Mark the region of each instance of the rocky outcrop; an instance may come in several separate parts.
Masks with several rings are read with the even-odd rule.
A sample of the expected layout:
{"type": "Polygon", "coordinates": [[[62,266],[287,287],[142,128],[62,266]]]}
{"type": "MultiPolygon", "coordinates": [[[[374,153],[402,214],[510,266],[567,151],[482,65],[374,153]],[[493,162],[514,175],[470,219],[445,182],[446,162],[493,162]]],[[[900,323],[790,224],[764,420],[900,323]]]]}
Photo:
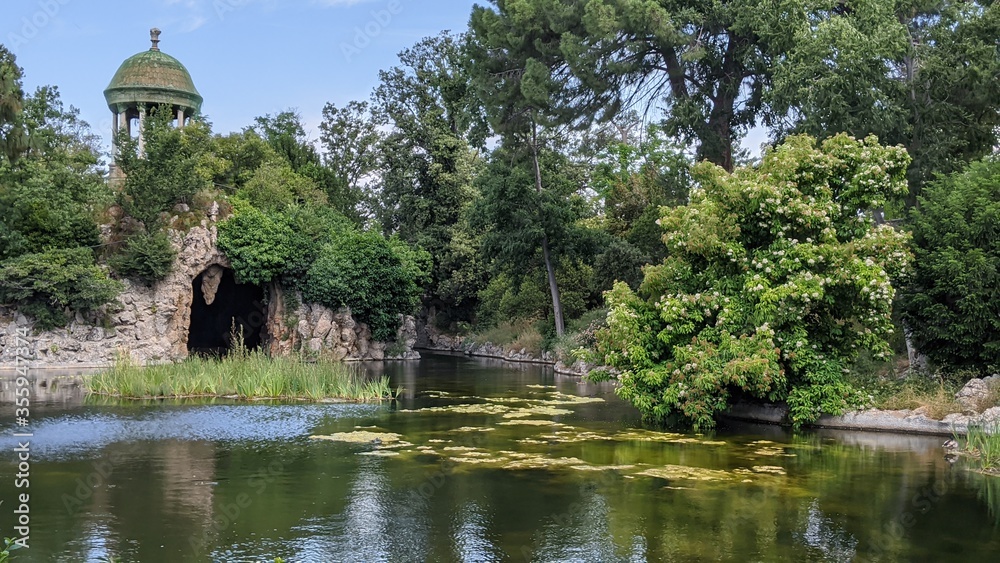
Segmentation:
{"type": "MultiPolygon", "coordinates": [[[[27,362],[30,368],[78,368],[107,366],[119,355],[129,355],[137,364],[177,361],[187,358],[194,282],[203,272],[201,287],[207,306],[215,301],[223,274],[231,265],[217,246],[217,230],[213,221],[207,218],[202,224],[187,231],[170,231],[170,237],[178,256],[170,276],[150,287],[126,281],[126,287],[115,303],[87,317],[77,314],[65,328],[34,333],[32,321],[15,310],[0,308],[0,369],[13,368],[17,360],[15,344],[19,330],[29,329],[27,362]]],[[[267,346],[273,354],[286,355],[301,352],[327,354],[340,360],[419,359],[412,348],[416,340],[416,322],[411,318],[403,318],[394,344],[372,342],[371,330],[365,325],[354,321],[349,310],[334,311],[317,305],[296,305],[291,312],[287,310],[286,297],[275,285],[269,289],[267,346]]]]}
{"type": "Polygon", "coordinates": [[[299,291],[289,294],[272,285],[272,295],[268,317],[269,350],[272,355],[286,355],[297,353],[318,357],[323,356],[339,361],[362,360],[407,360],[420,358],[420,354],[412,350],[417,339],[415,319],[411,316],[402,316],[395,343],[373,342],[369,325],[354,321],[349,308],[334,310],[319,304],[302,304],[299,291]],[[296,304],[292,309],[288,305],[290,301],[296,304]]]}
{"type": "Polygon", "coordinates": [[[983,378],[976,378],[969,381],[965,385],[960,391],[956,393],[956,399],[962,406],[965,410],[965,414],[973,414],[994,406],[991,402],[996,400],[996,393],[1000,392],[1000,375],[994,375],[983,378]]]}
{"type": "MultiPolygon", "coordinates": [[[[65,328],[37,333],[28,338],[30,354],[27,358],[31,367],[103,366],[112,361],[118,353],[129,355],[134,361],[146,363],[161,362],[186,358],[194,279],[210,267],[226,268],[230,263],[216,246],[217,232],[214,224],[205,224],[185,232],[171,231],[170,238],[179,255],[169,276],[151,287],[126,281],[126,287],[117,302],[88,317],[77,314],[65,328]]],[[[0,310],[0,366],[12,366],[16,360],[14,348],[8,344],[19,329],[32,328],[34,323],[16,310],[0,310]]]]}

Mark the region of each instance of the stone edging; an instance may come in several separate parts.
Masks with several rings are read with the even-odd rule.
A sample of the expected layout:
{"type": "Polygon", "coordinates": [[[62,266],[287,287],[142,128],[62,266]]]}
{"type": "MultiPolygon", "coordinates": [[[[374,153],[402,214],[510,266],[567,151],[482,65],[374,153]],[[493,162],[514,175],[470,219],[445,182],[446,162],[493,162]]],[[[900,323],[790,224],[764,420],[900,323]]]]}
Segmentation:
{"type": "MultiPolygon", "coordinates": [[[[824,415],[808,427],[869,431],[948,436],[967,434],[969,424],[1000,424],[1000,407],[996,407],[976,416],[950,415],[944,420],[935,420],[910,410],[893,411],[873,410],[850,412],[840,416],[824,415]]],[[[788,407],[784,405],[739,403],[730,407],[723,416],[731,419],[785,425],[787,424],[788,407]]]]}

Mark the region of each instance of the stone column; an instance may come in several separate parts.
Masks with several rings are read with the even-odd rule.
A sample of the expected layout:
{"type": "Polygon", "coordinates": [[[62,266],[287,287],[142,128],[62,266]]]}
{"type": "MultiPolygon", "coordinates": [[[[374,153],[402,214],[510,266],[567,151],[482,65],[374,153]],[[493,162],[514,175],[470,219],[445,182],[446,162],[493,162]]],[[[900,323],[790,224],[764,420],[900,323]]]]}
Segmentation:
{"type": "Polygon", "coordinates": [[[178,128],[183,130],[185,123],[185,113],[183,108],[178,108],[177,114],[178,128]]]}
{"type": "Polygon", "coordinates": [[[139,114],[139,126],[138,151],[140,156],[144,156],[145,141],[144,137],[146,116],[146,108],[145,104],[139,104],[138,108],[139,114]]]}

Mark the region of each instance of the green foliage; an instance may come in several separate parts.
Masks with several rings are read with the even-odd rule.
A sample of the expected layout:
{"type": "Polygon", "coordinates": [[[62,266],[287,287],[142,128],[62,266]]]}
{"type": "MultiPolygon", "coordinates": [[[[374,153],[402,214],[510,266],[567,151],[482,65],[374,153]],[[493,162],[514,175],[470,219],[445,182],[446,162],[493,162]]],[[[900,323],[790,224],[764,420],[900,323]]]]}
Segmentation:
{"type": "Polygon", "coordinates": [[[48,329],[65,325],[69,319],[67,310],[83,313],[89,313],[111,302],[122,289],[120,282],[109,279],[103,270],[95,265],[92,251],[84,248],[50,250],[42,253],[26,255],[0,262],[0,303],[17,306],[20,311],[35,318],[39,329],[48,329]]]}
{"type": "MultiPolygon", "coordinates": [[[[687,203],[692,184],[689,158],[665,137],[661,127],[650,126],[641,139],[614,139],[599,155],[600,160],[595,169],[594,186],[604,200],[606,228],[611,234],[624,239],[647,255],[663,259],[662,231],[655,222],[660,218],[659,207],[683,205],[687,203]]],[[[639,127],[634,122],[621,127],[639,127]]]]}
{"type": "Polygon", "coordinates": [[[642,267],[651,261],[648,256],[635,246],[619,239],[615,239],[608,246],[597,258],[593,270],[593,288],[597,291],[603,291],[611,289],[616,281],[624,282],[634,289],[638,289],[643,279],[642,267]]]}
{"type": "Polygon", "coordinates": [[[469,75],[468,63],[459,37],[443,33],[423,40],[399,54],[400,65],[380,73],[380,84],[373,94],[375,115],[391,127],[379,146],[379,177],[375,215],[387,235],[391,233],[430,252],[433,258],[429,295],[431,304],[456,319],[470,319],[477,293],[485,283],[485,269],[478,251],[478,235],[468,226],[467,213],[477,194],[473,181],[481,165],[478,150],[487,134],[485,121],[469,75]]]}
{"type": "Polygon", "coordinates": [[[24,99],[24,95],[22,83],[22,70],[16,63],[16,56],[0,43],[0,157],[10,161],[15,161],[28,147],[28,136],[21,120],[21,115],[24,99]]]}
{"type": "Polygon", "coordinates": [[[1000,363],[1000,160],[991,158],[973,164],[967,171],[944,178],[929,185],[911,215],[916,260],[913,274],[903,291],[904,317],[912,333],[914,344],[934,362],[949,369],[968,368],[983,373],[996,369],[1000,363]]]}
{"type": "Polygon", "coordinates": [[[394,338],[399,325],[399,316],[414,313],[419,301],[420,291],[414,278],[419,269],[419,263],[410,256],[399,256],[390,242],[375,232],[344,231],[336,235],[331,242],[322,247],[318,257],[308,272],[303,288],[304,297],[309,301],[320,303],[332,308],[349,307],[357,320],[367,323],[371,328],[376,341],[387,341],[394,338]]]}
{"type": "Polygon", "coordinates": [[[4,537],[2,549],[0,552],[0,563],[6,563],[9,559],[12,551],[15,551],[23,547],[13,538],[4,537]]]}
{"type": "Polygon", "coordinates": [[[239,199],[234,201],[234,215],[218,226],[219,237],[218,246],[230,260],[238,282],[259,285],[265,285],[275,280],[288,270],[297,250],[293,242],[297,240],[296,234],[288,223],[287,218],[281,214],[266,213],[239,199]]]}
{"type": "Polygon", "coordinates": [[[789,403],[796,426],[814,420],[823,412],[838,413],[848,405],[854,392],[843,377],[859,350],[868,349],[881,357],[891,352],[887,340],[892,330],[891,309],[894,292],[889,279],[904,272],[910,260],[906,236],[888,227],[877,227],[866,212],[906,193],[905,171],[909,160],[903,149],[880,147],[875,139],[859,141],[839,135],[817,147],[809,137],[792,137],[782,146],[768,153],[759,168],[741,168],[731,175],[706,163],[695,168],[701,186],[687,206],[664,210],[662,221],[669,254],[662,264],[648,267],[639,293],[620,282],[607,295],[609,328],[600,331],[599,346],[607,364],[622,370],[619,394],[637,406],[647,418],[661,422],[678,415],[697,428],[708,428],[734,395],[789,403]]]}
{"type": "Polygon", "coordinates": [[[102,177],[97,140],[85,122],[81,121],[75,108],[65,109],[55,88],[43,87],[25,100],[19,117],[20,123],[31,134],[32,142],[15,164],[0,167],[0,260],[28,253],[36,253],[52,248],[71,248],[81,246],[96,246],[99,242],[99,234],[95,218],[100,207],[109,201],[110,195],[102,177]]]}
{"type": "Polygon", "coordinates": [[[133,236],[126,240],[122,248],[108,260],[108,264],[118,276],[135,280],[148,284],[152,284],[165,278],[170,274],[177,253],[166,234],[162,232],[158,232],[152,235],[143,232],[133,236]]]}
{"type": "Polygon", "coordinates": [[[995,41],[1000,31],[1000,7],[992,2],[956,0],[929,2],[851,1],[849,9],[830,10],[826,3],[781,2],[782,23],[768,30],[769,38],[783,54],[775,64],[773,84],[766,97],[777,119],[776,137],[795,131],[825,138],[841,131],[859,137],[875,134],[885,143],[905,145],[913,160],[908,176],[910,184],[909,205],[914,205],[922,187],[937,176],[961,169],[967,163],[988,154],[997,146],[1000,102],[994,78],[1000,73],[1000,62],[995,41]]]}
{"type": "Polygon", "coordinates": [[[265,211],[282,211],[293,205],[300,204],[320,206],[326,203],[325,194],[319,191],[311,180],[294,172],[289,164],[282,161],[265,163],[255,170],[246,182],[243,188],[236,192],[238,196],[245,199],[258,209],[265,211]]]}
{"type": "Polygon", "coordinates": [[[144,154],[140,155],[138,141],[119,134],[116,142],[118,153],[117,162],[126,178],[123,188],[119,195],[119,203],[128,215],[142,222],[149,231],[154,231],[160,224],[160,213],[166,213],[178,203],[191,204],[196,193],[210,187],[210,174],[202,168],[206,152],[212,147],[208,125],[196,121],[181,129],[174,127],[172,123],[174,116],[169,106],[154,108],[151,116],[145,119],[144,132],[144,154]]]}

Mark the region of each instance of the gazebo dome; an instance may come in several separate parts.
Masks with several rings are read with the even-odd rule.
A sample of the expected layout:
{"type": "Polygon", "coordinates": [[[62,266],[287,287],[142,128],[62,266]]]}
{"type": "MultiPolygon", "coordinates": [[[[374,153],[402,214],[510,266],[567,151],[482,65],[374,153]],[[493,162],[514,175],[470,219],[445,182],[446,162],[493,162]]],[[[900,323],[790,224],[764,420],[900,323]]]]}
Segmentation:
{"type": "Polygon", "coordinates": [[[197,90],[187,69],[175,58],[159,50],[159,30],[153,29],[152,34],[152,46],[150,50],[134,55],[122,63],[104,94],[110,109],[115,113],[122,106],[134,106],[142,104],[150,107],[163,104],[169,105],[176,110],[182,110],[189,115],[200,112],[203,99],[197,90]]]}

